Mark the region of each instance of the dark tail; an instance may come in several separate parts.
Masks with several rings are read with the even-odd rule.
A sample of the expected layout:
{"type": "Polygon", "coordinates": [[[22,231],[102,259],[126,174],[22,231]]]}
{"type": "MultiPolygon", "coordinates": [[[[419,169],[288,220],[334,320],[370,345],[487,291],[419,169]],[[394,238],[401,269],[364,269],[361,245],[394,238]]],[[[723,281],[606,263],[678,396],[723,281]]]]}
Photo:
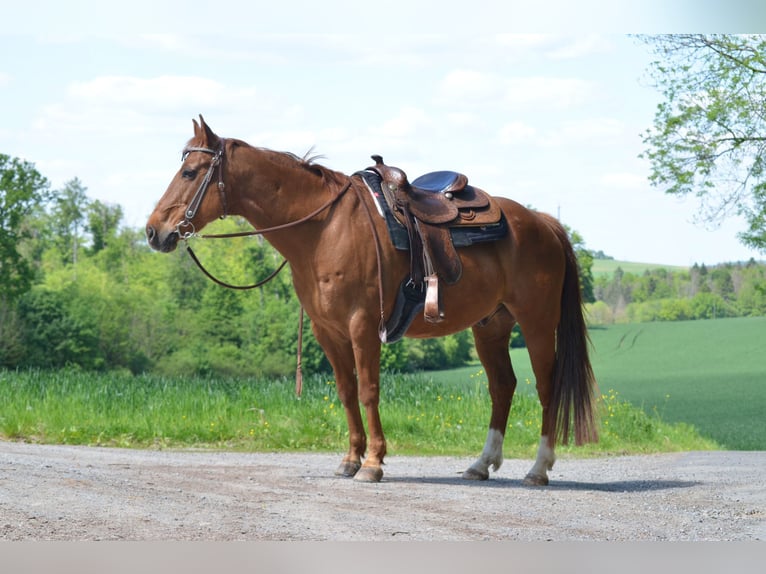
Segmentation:
{"type": "Polygon", "coordinates": [[[572,427],[576,445],[598,441],[598,433],[594,410],[596,383],[588,355],[589,339],[583,313],[581,292],[577,259],[571,243],[564,228],[556,221],[553,227],[561,242],[566,256],[566,267],[563,288],[561,296],[561,315],[557,331],[557,345],[551,401],[549,405],[547,435],[552,445],[556,442],[568,444],[572,427]]]}

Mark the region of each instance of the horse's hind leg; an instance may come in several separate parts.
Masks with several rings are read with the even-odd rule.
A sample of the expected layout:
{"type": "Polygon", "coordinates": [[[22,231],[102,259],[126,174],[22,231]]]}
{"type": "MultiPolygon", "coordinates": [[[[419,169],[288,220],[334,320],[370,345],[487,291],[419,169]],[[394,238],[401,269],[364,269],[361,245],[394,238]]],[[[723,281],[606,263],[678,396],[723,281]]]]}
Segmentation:
{"type": "Polygon", "coordinates": [[[488,379],[492,408],[487,440],[480,456],[463,474],[463,478],[471,480],[488,480],[490,465],[496,472],[500,467],[503,461],[502,447],[511,405],[517,382],[511,363],[509,352],[509,341],[515,320],[503,306],[486,324],[478,324],[472,327],[477,353],[481,361],[488,379]]]}
{"type": "Polygon", "coordinates": [[[540,328],[539,324],[534,324],[525,331],[525,339],[536,381],[536,387],[542,408],[541,435],[535,463],[524,479],[524,484],[531,486],[546,486],[549,481],[547,472],[552,469],[555,459],[555,455],[553,447],[553,437],[547,436],[546,431],[549,427],[549,406],[551,399],[553,380],[553,371],[556,359],[555,350],[555,328],[540,328]]]}

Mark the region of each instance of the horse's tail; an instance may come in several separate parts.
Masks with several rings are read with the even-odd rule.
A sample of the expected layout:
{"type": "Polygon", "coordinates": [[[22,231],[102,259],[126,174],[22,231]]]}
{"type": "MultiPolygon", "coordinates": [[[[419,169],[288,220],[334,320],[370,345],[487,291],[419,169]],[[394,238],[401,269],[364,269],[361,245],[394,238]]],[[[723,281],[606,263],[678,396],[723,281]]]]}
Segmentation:
{"type": "Polygon", "coordinates": [[[588,349],[590,343],[584,317],[577,257],[565,230],[558,221],[553,220],[553,229],[559,238],[565,253],[566,265],[563,287],[561,295],[561,314],[556,335],[556,358],[554,370],[551,400],[548,409],[548,427],[545,433],[549,438],[552,446],[556,441],[568,444],[572,425],[576,444],[598,441],[597,423],[594,413],[596,384],[589,358],[588,349]]]}

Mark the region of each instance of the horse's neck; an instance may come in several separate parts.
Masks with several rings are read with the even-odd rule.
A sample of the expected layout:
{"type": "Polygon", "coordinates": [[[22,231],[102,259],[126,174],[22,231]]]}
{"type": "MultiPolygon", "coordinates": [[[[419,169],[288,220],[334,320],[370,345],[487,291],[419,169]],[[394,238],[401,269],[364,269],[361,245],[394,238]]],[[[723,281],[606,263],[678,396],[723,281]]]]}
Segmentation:
{"type": "MultiPolygon", "coordinates": [[[[333,187],[325,182],[323,178],[307,169],[296,160],[278,153],[265,150],[252,149],[253,157],[249,159],[248,168],[242,171],[242,180],[238,182],[237,188],[244,191],[239,198],[237,211],[258,229],[287,225],[298,221],[330,201],[337,192],[333,187]]],[[[267,240],[290,261],[294,263],[308,256],[308,246],[317,246],[323,227],[316,222],[326,221],[327,209],[308,222],[271,233],[266,234],[267,240]]]]}

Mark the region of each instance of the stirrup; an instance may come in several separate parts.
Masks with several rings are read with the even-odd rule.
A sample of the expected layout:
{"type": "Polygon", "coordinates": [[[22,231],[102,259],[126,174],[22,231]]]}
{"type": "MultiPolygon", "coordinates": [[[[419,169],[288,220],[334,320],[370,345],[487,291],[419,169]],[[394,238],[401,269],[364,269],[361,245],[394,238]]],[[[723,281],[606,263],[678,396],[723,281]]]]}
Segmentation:
{"type": "Polygon", "coordinates": [[[427,287],[424,310],[424,319],[430,323],[438,323],[444,320],[444,313],[440,307],[440,303],[438,283],[438,277],[434,274],[425,277],[427,287]]]}

